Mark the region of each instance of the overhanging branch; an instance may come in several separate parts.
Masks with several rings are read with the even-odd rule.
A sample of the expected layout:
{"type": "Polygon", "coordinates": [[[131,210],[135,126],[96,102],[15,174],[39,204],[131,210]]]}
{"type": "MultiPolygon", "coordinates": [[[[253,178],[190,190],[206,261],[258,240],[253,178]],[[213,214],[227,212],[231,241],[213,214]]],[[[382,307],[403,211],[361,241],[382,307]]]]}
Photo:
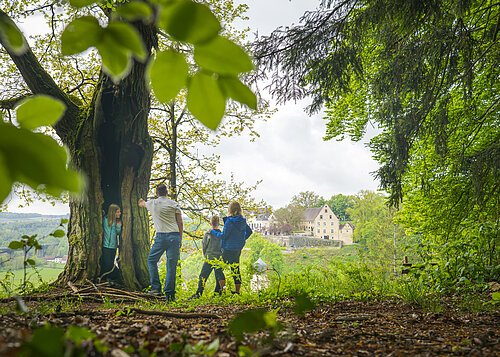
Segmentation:
{"type": "MultiPolygon", "coordinates": [[[[42,66],[33,52],[31,48],[27,45],[27,50],[22,54],[18,55],[11,51],[6,45],[4,39],[0,38],[0,44],[4,47],[21,74],[25,82],[33,94],[43,94],[51,96],[60,100],[66,105],[66,110],[62,119],[56,123],[54,127],[58,135],[67,145],[73,131],[79,126],[77,124],[80,118],[80,109],[56,83],[50,75],[42,66]]],[[[9,17],[4,11],[0,9],[0,17],[9,17]]]]}
{"type": "Polygon", "coordinates": [[[5,100],[0,100],[0,108],[2,109],[11,110],[22,100],[30,96],[27,93],[26,95],[22,95],[14,98],[4,99],[5,100]]]}

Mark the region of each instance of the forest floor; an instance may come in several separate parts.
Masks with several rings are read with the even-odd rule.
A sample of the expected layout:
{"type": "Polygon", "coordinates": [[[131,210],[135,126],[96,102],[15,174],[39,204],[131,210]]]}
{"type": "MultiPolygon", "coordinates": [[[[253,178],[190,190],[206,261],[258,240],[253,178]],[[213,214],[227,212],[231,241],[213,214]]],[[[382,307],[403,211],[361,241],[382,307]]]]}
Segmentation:
{"type": "MultiPolygon", "coordinates": [[[[88,327],[95,335],[100,344],[110,347],[106,355],[123,357],[129,355],[145,356],[154,352],[158,356],[188,356],[209,354],[208,345],[218,338],[219,343],[214,356],[238,356],[238,349],[242,354],[241,346],[257,355],[266,356],[439,356],[447,355],[468,356],[500,356],[500,311],[470,312],[449,309],[439,313],[428,312],[399,301],[362,302],[348,301],[324,303],[300,316],[295,314],[290,304],[278,310],[277,319],[284,327],[272,337],[265,331],[246,335],[240,343],[228,331],[228,322],[238,313],[250,307],[238,303],[238,297],[234,297],[234,304],[222,306],[206,305],[188,308],[173,307],[166,304],[156,304],[162,308],[147,310],[136,308],[137,304],[122,305],[80,301],[75,306],[59,304],[54,312],[45,309],[43,299],[26,299],[26,304],[32,312],[23,314],[15,313],[16,302],[5,299],[0,302],[0,356],[15,356],[19,353],[21,344],[31,338],[34,329],[45,324],[66,328],[71,325],[88,327]]],[[[91,342],[85,348],[85,355],[101,355],[91,342]]]]}

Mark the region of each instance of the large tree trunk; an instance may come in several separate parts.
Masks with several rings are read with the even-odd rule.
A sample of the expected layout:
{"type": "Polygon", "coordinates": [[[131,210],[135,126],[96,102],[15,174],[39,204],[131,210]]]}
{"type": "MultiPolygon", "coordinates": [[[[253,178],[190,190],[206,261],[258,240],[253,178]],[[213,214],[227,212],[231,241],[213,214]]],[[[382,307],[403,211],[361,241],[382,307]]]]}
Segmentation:
{"type": "Polygon", "coordinates": [[[152,144],[147,131],[147,118],[149,111],[149,92],[144,81],[144,66],[137,64],[132,73],[118,85],[114,85],[108,77],[102,76],[88,116],[84,121],[73,152],[73,163],[87,176],[87,187],[83,197],[72,199],[70,204],[71,214],[68,232],[69,244],[68,262],[63,273],[60,277],[60,282],[71,281],[97,280],[100,271],[99,260],[101,253],[103,216],[111,203],[121,205],[123,225],[120,248],[121,270],[125,286],[129,288],[140,289],[148,285],[147,256],[149,245],[149,229],[147,213],[137,207],[138,198],[147,196],[152,156],[152,144]]]}
{"type": "MultiPolygon", "coordinates": [[[[42,67],[30,49],[25,54],[17,55],[7,50],[33,94],[48,94],[63,100],[67,107],[65,115],[55,126],[56,132],[70,150],[73,166],[87,176],[86,188],[81,197],[72,197],[70,201],[70,220],[68,228],[68,238],[69,244],[68,261],[64,271],[59,277],[58,282],[64,284],[69,281],[75,282],[98,281],[100,270],[100,259],[102,248],[102,231],[103,215],[107,210],[110,203],[121,205],[123,213],[122,218],[123,224],[120,251],[122,277],[126,288],[133,289],[142,289],[148,285],[147,256],[150,247],[148,216],[146,211],[138,207],[138,199],[147,196],[148,191],[153,148],[147,129],[147,122],[150,106],[150,98],[149,89],[145,80],[145,64],[134,63],[131,74],[116,85],[102,73],[89,108],[79,108],[56,84],[50,76],[42,67]]],[[[148,50],[156,44],[156,34],[154,28],[138,22],[137,27],[142,36],[148,50]]]]}
{"type": "MultiPolygon", "coordinates": [[[[103,216],[112,202],[121,206],[123,226],[119,251],[121,272],[125,287],[132,289],[141,289],[149,285],[149,276],[147,266],[147,256],[150,245],[148,216],[146,211],[137,207],[139,198],[147,196],[149,184],[153,147],[147,128],[147,122],[150,106],[149,90],[145,78],[145,64],[135,63],[130,74],[118,84],[114,84],[109,77],[102,75],[91,105],[88,116],[84,121],[73,152],[73,160],[77,168],[81,169],[88,178],[86,192],[83,197],[71,200],[71,213],[68,231],[69,247],[68,261],[64,272],[59,278],[60,282],[73,281],[96,280],[100,272],[99,260],[101,255],[103,216]]],[[[154,42],[152,28],[141,27],[142,34],[150,49],[154,42]]]]}

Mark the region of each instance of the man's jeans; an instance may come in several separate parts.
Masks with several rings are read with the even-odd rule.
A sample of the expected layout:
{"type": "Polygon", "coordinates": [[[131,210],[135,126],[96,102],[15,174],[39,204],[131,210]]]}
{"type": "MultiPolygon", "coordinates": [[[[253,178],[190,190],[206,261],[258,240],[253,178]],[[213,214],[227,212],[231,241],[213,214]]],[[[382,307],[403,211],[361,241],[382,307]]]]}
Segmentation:
{"type": "Polygon", "coordinates": [[[161,286],[157,264],[165,250],[167,259],[166,264],[166,279],[164,292],[168,300],[175,300],[176,269],[180,253],[180,234],[177,232],[172,232],[170,233],[157,233],[155,239],[153,246],[151,248],[148,258],[148,266],[150,277],[151,286],[153,291],[161,292],[161,286]]]}

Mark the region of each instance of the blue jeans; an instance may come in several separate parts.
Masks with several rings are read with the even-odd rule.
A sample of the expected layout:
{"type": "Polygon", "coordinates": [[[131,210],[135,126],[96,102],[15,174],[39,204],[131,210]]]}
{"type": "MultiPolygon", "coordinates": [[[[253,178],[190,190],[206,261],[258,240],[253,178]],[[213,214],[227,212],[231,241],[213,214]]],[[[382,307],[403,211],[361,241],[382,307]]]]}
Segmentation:
{"type": "Polygon", "coordinates": [[[177,232],[172,232],[170,233],[157,233],[148,257],[148,266],[152,290],[161,292],[161,285],[157,265],[163,253],[166,252],[166,280],[164,290],[167,299],[171,300],[175,299],[176,269],[180,254],[180,234],[177,232]]]}

